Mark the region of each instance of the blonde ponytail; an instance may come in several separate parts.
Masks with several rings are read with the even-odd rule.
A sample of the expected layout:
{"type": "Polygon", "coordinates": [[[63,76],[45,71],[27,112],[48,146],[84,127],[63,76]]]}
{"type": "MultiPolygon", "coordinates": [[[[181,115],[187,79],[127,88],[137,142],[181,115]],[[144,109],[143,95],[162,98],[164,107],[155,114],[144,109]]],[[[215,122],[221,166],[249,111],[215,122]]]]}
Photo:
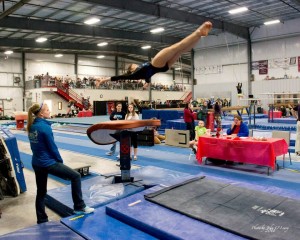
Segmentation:
{"type": "Polygon", "coordinates": [[[28,110],[27,128],[27,132],[29,132],[32,124],[33,124],[33,122],[36,116],[37,116],[41,109],[43,104],[39,105],[41,104],[36,103],[32,105],[28,110]]]}

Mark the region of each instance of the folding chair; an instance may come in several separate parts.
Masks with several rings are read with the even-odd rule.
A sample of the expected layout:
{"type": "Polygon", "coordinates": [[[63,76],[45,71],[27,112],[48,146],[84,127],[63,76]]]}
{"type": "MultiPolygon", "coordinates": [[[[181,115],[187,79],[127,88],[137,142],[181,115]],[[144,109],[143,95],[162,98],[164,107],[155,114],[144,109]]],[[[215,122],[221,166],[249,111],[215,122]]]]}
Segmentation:
{"type": "MultiPolygon", "coordinates": [[[[272,138],[281,138],[285,140],[288,146],[288,150],[289,156],[290,164],[292,164],[290,150],[290,131],[272,131],[272,138]]],[[[283,169],[284,167],[285,157],[285,153],[284,155],[283,160],[283,169]]]]}

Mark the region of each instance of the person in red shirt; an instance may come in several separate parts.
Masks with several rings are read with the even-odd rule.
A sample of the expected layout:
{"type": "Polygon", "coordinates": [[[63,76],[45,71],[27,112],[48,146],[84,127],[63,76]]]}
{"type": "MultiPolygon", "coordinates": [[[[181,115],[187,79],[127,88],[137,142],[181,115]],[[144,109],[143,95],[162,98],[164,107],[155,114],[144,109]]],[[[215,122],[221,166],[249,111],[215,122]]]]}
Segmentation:
{"type": "Polygon", "coordinates": [[[186,130],[189,130],[190,132],[190,141],[191,141],[195,139],[195,135],[194,128],[195,130],[194,118],[193,107],[191,103],[187,103],[184,109],[184,116],[183,114],[184,121],[186,124],[186,130]]]}

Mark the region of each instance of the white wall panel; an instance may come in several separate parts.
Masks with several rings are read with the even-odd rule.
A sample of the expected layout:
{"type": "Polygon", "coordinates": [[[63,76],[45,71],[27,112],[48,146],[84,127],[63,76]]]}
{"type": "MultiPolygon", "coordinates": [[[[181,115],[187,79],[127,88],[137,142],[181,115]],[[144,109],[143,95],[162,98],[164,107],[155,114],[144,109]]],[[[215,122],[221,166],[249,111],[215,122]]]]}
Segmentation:
{"type": "Polygon", "coordinates": [[[196,44],[195,50],[208,48],[223,47],[229,45],[235,45],[244,43],[244,45],[247,41],[245,39],[237,37],[238,36],[225,32],[223,33],[218,34],[218,36],[210,36],[210,35],[201,39],[197,45],[196,44]]]}
{"type": "Polygon", "coordinates": [[[21,59],[17,58],[10,58],[6,59],[1,59],[0,62],[0,72],[18,73],[21,73],[22,71],[22,64],[21,59]]]}
{"type": "Polygon", "coordinates": [[[195,65],[198,66],[222,65],[231,64],[238,64],[247,62],[247,47],[245,44],[241,44],[238,46],[228,46],[219,47],[208,49],[200,49],[195,51],[195,65]]]}
{"type": "Polygon", "coordinates": [[[44,74],[44,76],[47,72],[52,76],[64,76],[68,75],[70,76],[74,75],[74,64],[59,63],[49,62],[41,62],[34,60],[27,60],[26,63],[26,70],[27,68],[26,74],[26,78],[27,80],[29,76],[32,77],[35,75],[44,74]]]}
{"type": "Polygon", "coordinates": [[[17,111],[22,111],[23,109],[23,92],[21,88],[0,88],[1,94],[0,93],[0,98],[4,99],[9,98],[13,99],[10,101],[4,101],[4,114],[8,116],[14,116],[14,112],[17,111]]]}
{"type": "Polygon", "coordinates": [[[11,82],[12,80],[8,75],[10,74],[5,73],[1,73],[0,71],[0,86],[12,86],[11,82]]]}
{"type": "Polygon", "coordinates": [[[251,38],[253,42],[258,41],[265,40],[269,40],[273,38],[284,38],[289,36],[293,36],[300,35],[300,19],[295,19],[293,20],[285,21],[284,23],[276,24],[267,26],[263,25],[258,28],[251,28],[250,31],[251,33],[252,31],[251,38]]]}
{"type": "Polygon", "coordinates": [[[114,60],[116,58],[112,57],[106,57],[102,59],[93,58],[86,56],[80,56],[79,54],[78,59],[78,65],[87,66],[96,66],[101,67],[114,68],[115,65],[114,60]]]}
{"type": "Polygon", "coordinates": [[[111,76],[115,75],[115,73],[114,69],[110,68],[103,68],[96,66],[78,66],[78,75],[83,76],[93,76],[97,77],[104,76],[111,76]]]}
{"type": "Polygon", "coordinates": [[[48,62],[63,63],[74,64],[74,54],[63,54],[63,56],[59,58],[55,57],[55,54],[39,53],[27,53],[26,52],[25,57],[27,60],[31,60],[41,62],[48,62]]]}

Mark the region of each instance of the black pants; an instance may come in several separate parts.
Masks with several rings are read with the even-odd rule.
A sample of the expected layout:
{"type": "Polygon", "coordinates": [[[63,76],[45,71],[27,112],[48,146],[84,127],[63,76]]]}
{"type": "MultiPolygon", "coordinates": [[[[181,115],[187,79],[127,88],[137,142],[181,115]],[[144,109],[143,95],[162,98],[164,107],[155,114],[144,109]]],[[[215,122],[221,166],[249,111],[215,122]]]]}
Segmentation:
{"type": "Polygon", "coordinates": [[[36,180],[37,192],[35,206],[36,206],[37,224],[49,221],[45,209],[45,198],[47,191],[47,185],[48,173],[58,177],[62,178],[66,178],[71,180],[71,185],[72,197],[74,204],[74,210],[81,210],[86,206],[82,198],[81,181],[81,174],[76,171],[70,168],[62,163],[59,162],[49,167],[41,167],[33,166],[34,172],[35,172],[36,180]]]}
{"type": "Polygon", "coordinates": [[[194,140],[195,138],[195,127],[194,122],[189,122],[191,123],[186,123],[186,130],[189,130],[190,132],[190,141],[194,140]]]}
{"type": "Polygon", "coordinates": [[[135,148],[139,147],[138,146],[137,141],[137,137],[138,133],[136,132],[131,132],[131,146],[133,146],[135,148]]]}

